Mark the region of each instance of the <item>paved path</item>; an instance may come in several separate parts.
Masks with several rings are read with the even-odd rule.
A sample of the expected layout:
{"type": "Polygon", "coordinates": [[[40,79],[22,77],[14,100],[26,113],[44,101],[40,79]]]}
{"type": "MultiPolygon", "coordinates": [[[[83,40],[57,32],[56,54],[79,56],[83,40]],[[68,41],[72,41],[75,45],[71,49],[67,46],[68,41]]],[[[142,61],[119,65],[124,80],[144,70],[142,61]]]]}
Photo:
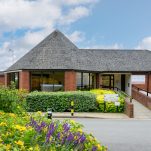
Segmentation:
{"type": "MultiPolygon", "coordinates": [[[[78,112],[74,113],[74,115],[75,119],[76,117],[81,118],[94,118],[109,119],[127,119],[129,118],[126,114],[122,113],[101,113],[97,112],[99,113],[89,112],[78,112]]],[[[71,118],[71,113],[69,112],[62,112],[64,113],[60,112],[54,112],[53,115],[54,118],[71,118]]]]}
{"type": "Polygon", "coordinates": [[[141,104],[137,101],[133,99],[134,109],[134,118],[139,119],[151,119],[151,110],[150,110],[141,104]]]}
{"type": "Polygon", "coordinates": [[[134,119],[129,120],[125,119],[126,120],[104,119],[84,119],[80,118],[82,119],[75,119],[77,122],[82,123],[85,127],[85,131],[89,133],[92,132],[95,137],[99,140],[101,141],[101,143],[107,146],[108,146],[108,151],[151,151],[151,120],[138,120],[134,119]]]}

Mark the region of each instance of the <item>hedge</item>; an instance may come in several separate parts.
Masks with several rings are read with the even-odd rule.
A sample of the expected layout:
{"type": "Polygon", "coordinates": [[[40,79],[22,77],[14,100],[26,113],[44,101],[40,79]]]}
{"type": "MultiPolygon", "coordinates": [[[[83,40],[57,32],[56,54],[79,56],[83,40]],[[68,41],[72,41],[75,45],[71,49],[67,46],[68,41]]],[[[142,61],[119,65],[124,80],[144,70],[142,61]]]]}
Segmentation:
{"type": "Polygon", "coordinates": [[[72,100],[74,101],[74,108],[75,112],[85,112],[94,111],[97,109],[96,100],[96,95],[89,92],[83,92],[77,91],[75,92],[33,92],[28,95],[27,96],[26,101],[28,109],[29,112],[42,111],[44,112],[47,111],[47,108],[53,108],[51,109],[55,112],[61,112],[70,111],[71,107],[70,105],[72,100]]]}

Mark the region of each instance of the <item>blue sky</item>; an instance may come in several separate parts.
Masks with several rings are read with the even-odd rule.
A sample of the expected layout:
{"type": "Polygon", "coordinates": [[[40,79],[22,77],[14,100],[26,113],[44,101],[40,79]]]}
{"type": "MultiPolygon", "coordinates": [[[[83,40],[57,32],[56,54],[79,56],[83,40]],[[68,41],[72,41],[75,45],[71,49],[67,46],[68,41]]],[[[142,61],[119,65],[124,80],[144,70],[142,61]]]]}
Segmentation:
{"type": "Polygon", "coordinates": [[[26,53],[56,28],[63,32],[67,36],[80,48],[101,48],[124,49],[147,49],[151,50],[151,0],[54,0],[8,0],[1,0],[0,5],[0,70],[4,70],[26,53]],[[9,49],[13,49],[13,53],[9,51],[9,49]]]}
{"type": "Polygon", "coordinates": [[[87,39],[91,40],[91,38],[95,40],[94,44],[99,45],[109,46],[117,43],[118,45],[122,45],[125,48],[131,48],[131,49],[135,48],[142,39],[151,35],[151,1],[149,0],[103,0],[96,4],[96,5],[93,10],[91,15],[87,17],[80,20],[71,26],[72,31],[73,30],[79,30],[84,32],[87,39]]]}

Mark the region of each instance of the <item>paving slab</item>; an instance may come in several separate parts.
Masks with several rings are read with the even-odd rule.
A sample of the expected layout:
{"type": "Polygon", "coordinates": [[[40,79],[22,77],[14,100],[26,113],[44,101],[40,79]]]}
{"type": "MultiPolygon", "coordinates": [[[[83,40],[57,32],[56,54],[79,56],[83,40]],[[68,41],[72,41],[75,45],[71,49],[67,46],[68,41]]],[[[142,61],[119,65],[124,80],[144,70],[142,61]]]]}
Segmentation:
{"type": "Polygon", "coordinates": [[[151,119],[151,110],[144,106],[140,103],[137,101],[133,99],[132,101],[134,105],[134,118],[137,119],[151,119]]]}
{"type": "Polygon", "coordinates": [[[67,112],[62,112],[64,113],[58,112],[54,112],[53,115],[54,118],[93,118],[108,119],[129,119],[129,118],[126,114],[122,113],[102,113],[86,112],[75,112],[73,117],[72,115],[71,117],[71,113],[67,112]]]}

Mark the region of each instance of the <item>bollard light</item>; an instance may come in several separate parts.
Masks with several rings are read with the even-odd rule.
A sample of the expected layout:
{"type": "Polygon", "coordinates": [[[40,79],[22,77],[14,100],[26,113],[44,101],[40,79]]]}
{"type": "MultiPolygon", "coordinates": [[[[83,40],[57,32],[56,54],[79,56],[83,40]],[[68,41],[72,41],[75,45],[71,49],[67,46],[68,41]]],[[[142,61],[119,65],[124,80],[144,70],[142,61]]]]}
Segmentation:
{"type": "Polygon", "coordinates": [[[71,101],[71,116],[74,116],[74,101],[71,101]]]}
{"type": "Polygon", "coordinates": [[[49,108],[47,110],[48,117],[47,115],[48,119],[52,119],[52,110],[53,109],[49,108]]]}

